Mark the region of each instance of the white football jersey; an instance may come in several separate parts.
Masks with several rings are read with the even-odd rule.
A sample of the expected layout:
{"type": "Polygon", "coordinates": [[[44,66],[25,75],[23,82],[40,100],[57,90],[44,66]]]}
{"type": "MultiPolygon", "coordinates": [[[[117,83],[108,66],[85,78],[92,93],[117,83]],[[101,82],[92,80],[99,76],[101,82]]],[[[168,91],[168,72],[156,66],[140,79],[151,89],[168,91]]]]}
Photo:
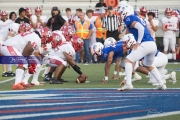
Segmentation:
{"type": "Polygon", "coordinates": [[[75,51],[71,44],[72,43],[66,42],[64,42],[59,46],[58,47],[56,50],[52,50],[50,53],[50,55],[54,55],[59,57],[64,60],[67,61],[66,57],[64,56],[63,52],[65,52],[74,58],[72,59],[75,59],[75,51]]]}
{"type": "Polygon", "coordinates": [[[9,19],[4,22],[1,20],[0,21],[0,29],[1,29],[12,23],[13,23],[13,21],[9,19]]]}
{"type": "Polygon", "coordinates": [[[58,30],[56,30],[52,32],[59,34],[62,39],[63,42],[66,41],[66,40],[63,34],[62,35],[62,31],[58,30]]]}
{"type": "MultiPolygon", "coordinates": [[[[35,15],[33,15],[32,18],[33,23],[36,23],[37,27],[36,25],[36,29],[42,29],[43,27],[41,23],[39,22],[37,22],[37,16],[35,15]]],[[[47,22],[47,17],[45,16],[40,16],[40,20],[41,19],[43,23],[46,22],[47,22]]]]}
{"type": "Polygon", "coordinates": [[[34,32],[27,32],[17,35],[16,36],[9,39],[2,44],[8,46],[12,46],[14,47],[19,51],[22,53],[25,47],[28,43],[30,41],[32,45],[32,47],[34,50],[38,50],[39,48],[40,46],[41,48],[41,40],[39,36],[34,32]]]}
{"type": "MultiPolygon", "coordinates": [[[[175,17],[172,16],[171,18],[163,17],[162,20],[162,24],[163,24],[168,27],[172,27],[177,28],[178,19],[179,18],[175,17]]],[[[175,33],[171,30],[167,30],[169,31],[165,31],[164,34],[165,35],[171,35],[175,33]]]]}

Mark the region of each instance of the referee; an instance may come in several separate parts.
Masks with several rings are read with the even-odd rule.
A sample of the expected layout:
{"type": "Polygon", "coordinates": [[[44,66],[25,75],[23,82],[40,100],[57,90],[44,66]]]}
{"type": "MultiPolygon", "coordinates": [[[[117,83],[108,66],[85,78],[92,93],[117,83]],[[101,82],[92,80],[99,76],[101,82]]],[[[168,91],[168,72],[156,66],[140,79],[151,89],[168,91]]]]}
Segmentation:
{"type": "Polygon", "coordinates": [[[114,11],[113,12],[113,8],[114,7],[110,6],[108,8],[108,14],[104,19],[103,24],[103,28],[105,28],[107,32],[107,34],[106,38],[111,37],[113,37],[117,42],[119,40],[119,36],[123,33],[120,32],[119,34],[120,24],[120,22],[118,18],[118,16],[113,13],[114,11]]]}

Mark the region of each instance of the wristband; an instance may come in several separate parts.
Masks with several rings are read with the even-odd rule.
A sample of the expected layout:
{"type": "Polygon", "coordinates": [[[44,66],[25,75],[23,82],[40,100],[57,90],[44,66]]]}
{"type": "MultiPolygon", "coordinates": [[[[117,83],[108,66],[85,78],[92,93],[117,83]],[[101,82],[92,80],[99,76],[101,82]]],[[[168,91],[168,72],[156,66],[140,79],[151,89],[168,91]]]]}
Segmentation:
{"type": "Polygon", "coordinates": [[[106,76],[105,75],[104,80],[108,81],[108,77],[106,76]]]}
{"type": "Polygon", "coordinates": [[[76,65],[75,64],[72,68],[80,75],[83,73],[81,72],[79,67],[76,65]]]}
{"type": "Polygon", "coordinates": [[[119,76],[121,76],[122,72],[119,72],[119,76]]]}

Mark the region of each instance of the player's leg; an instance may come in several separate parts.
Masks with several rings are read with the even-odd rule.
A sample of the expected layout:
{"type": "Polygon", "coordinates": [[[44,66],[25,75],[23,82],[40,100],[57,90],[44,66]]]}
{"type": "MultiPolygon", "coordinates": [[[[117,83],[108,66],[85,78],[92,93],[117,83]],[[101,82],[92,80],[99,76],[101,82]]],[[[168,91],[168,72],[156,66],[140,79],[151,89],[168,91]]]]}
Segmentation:
{"type": "Polygon", "coordinates": [[[175,48],[176,42],[176,37],[174,36],[172,36],[170,40],[170,45],[172,52],[172,57],[175,62],[176,60],[176,52],[175,48]]]}
{"type": "MultiPolygon", "coordinates": [[[[25,70],[28,66],[28,63],[25,61],[19,61],[17,61],[21,63],[18,64],[17,62],[16,74],[15,79],[15,83],[12,87],[13,90],[16,90],[25,89],[24,86],[22,86],[21,82],[24,75],[25,70]]],[[[22,53],[19,52],[16,48],[9,46],[2,46],[1,49],[3,55],[6,56],[21,56],[23,58],[22,53]]],[[[25,60],[25,57],[24,59],[25,60]]]]}
{"type": "Polygon", "coordinates": [[[7,64],[8,72],[7,71],[8,75],[9,76],[13,76],[11,77],[15,76],[15,72],[14,74],[12,70],[12,65],[11,64],[7,64]]]}
{"type": "Polygon", "coordinates": [[[33,78],[31,82],[31,84],[38,85],[42,85],[44,84],[38,81],[38,77],[42,69],[43,65],[39,64],[36,68],[36,70],[34,71],[36,71],[33,76],[33,78]]]}
{"type": "Polygon", "coordinates": [[[7,77],[7,73],[6,64],[2,64],[3,74],[2,72],[2,77],[7,77]]]}
{"type": "Polygon", "coordinates": [[[163,41],[164,49],[164,54],[168,55],[167,54],[169,45],[169,38],[165,37],[163,37],[163,41]]]}
{"type": "Polygon", "coordinates": [[[119,79],[117,77],[118,69],[119,71],[119,66],[121,59],[122,58],[117,58],[117,60],[115,62],[115,70],[112,76],[112,79],[119,79]]]}

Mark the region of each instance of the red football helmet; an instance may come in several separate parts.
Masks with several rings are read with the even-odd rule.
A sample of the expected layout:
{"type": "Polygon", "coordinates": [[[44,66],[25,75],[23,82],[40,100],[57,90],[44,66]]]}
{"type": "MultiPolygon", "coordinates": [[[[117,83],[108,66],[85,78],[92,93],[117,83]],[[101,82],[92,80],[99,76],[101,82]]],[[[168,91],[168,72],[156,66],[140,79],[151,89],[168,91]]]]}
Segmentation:
{"type": "Polygon", "coordinates": [[[52,48],[56,48],[58,46],[62,43],[62,39],[60,35],[56,33],[53,32],[52,34],[52,38],[51,45],[52,43],[52,48]]]}
{"type": "Polygon", "coordinates": [[[24,23],[20,24],[18,31],[20,33],[18,34],[29,31],[33,28],[32,27],[29,23],[24,23]]]}
{"type": "Polygon", "coordinates": [[[172,16],[173,10],[172,9],[168,7],[168,8],[165,9],[165,13],[166,17],[170,18],[172,16]]]}
{"type": "Polygon", "coordinates": [[[37,16],[41,16],[42,14],[42,8],[40,7],[36,7],[35,9],[35,13],[37,16]]]}
{"type": "Polygon", "coordinates": [[[71,42],[73,47],[75,51],[76,52],[77,52],[81,51],[84,45],[84,41],[79,37],[78,36],[74,36],[71,38],[71,42]]]}
{"type": "Polygon", "coordinates": [[[41,40],[42,44],[50,43],[52,40],[52,32],[49,28],[45,27],[47,28],[40,29],[39,32],[41,36],[41,40]]]}
{"type": "Polygon", "coordinates": [[[75,16],[71,15],[69,19],[68,18],[68,22],[70,25],[74,25],[75,23],[75,16]]]}
{"type": "Polygon", "coordinates": [[[5,21],[6,20],[8,19],[8,15],[6,11],[1,11],[0,16],[1,16],[1,20],[5,21]]]}
{"type": "Polygon", "coordinates": [[[33,13],[31,8],[30,7],[26,7],[26,9],[25,13],[28,18],[30,18],[31,17],[33,13]]]}
{"type": "Polygon", "coordinates": [[[142,16],[146,16],[146,15],[148,12],[147,8],[144,6],[143,5],[140,9],[140,13],[142,16]]]}
{"type": "MultiPolygon", "coordinates": [[[[68,26],[64,26],[63,29],[62,33],[64,36],[65,37],[66,41],[70,41],[71,39],[75,34],[75,30],[73,26],[67,25],[68,26]]],[[[61,28],[61,30],[62,30],[62,29],[61,28]]]]}

